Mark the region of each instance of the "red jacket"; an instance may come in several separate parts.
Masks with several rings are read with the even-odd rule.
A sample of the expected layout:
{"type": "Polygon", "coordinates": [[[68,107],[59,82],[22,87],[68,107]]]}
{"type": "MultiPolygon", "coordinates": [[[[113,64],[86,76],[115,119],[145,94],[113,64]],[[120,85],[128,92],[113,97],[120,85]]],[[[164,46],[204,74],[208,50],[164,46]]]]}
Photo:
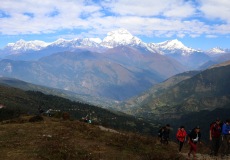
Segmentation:
{"type": "Polygon", "coordinates": [[[215,123],[213,123],[210,127],[211,136],[214,137],[218,138],[219,137],[221,136],[221,126],[219,124],[215,123]]]}
{"type": "Polygon", "coordinates": [[[184,130],[178,129],[176,136],[176,137],[179,141],[184,142],[187,135],[186,131],[184,130]]]}

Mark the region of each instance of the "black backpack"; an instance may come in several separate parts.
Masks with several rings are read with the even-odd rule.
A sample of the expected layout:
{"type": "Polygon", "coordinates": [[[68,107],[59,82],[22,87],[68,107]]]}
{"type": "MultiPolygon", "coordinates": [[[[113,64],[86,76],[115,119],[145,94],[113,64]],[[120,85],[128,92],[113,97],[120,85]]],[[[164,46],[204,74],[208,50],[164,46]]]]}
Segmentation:
{"type": "Polygon", "coordinates": [[[161,127],[158,131],[158,137],[162,137],[163,131],[163,127],[161,127]]]}

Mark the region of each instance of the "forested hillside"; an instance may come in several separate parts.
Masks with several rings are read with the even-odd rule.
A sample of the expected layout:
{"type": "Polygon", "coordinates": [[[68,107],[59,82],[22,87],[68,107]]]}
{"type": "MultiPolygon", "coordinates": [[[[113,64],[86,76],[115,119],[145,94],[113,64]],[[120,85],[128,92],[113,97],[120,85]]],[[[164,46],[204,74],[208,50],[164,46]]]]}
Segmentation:
{"type": "Polygon", "coordinates": [[[0,84],[0,100],[1,104],[0,115],[0,120],[4,120],[13,118],[18,117],[23,114],[34,115],[39,114],[39,108],[45,112],[50,109],[52,110],[54,116],[61,116],[62,112],[67,112],[70,116],[71,119],[81,120],[87,116],[93,123],[102,125],[121,130],[131,131],[149,134],[156,131],[156,127],[152,124],[137,119],[132,116],[119,112],[106,110],[99,107],[84,103],[80,102],[71,101],[67,99],[51,95],[46,95],[40,92],[34,91],[25,91],[18,89],[10,87],[2,86],[0,84]]]}
{"type": "Polygon", "coordinates": [[[145,101],[138,106],[131,109],[132,114],[137,115],[144,117],[159,119],[178,118],[185,114],[205,110],[211,111],[217,108],[230,108],[229,103],[230,105],[230,61],[214,66],[180,82],[167,88],[156,94],[159,89],[152,90],[150,94],[145,101]]]}

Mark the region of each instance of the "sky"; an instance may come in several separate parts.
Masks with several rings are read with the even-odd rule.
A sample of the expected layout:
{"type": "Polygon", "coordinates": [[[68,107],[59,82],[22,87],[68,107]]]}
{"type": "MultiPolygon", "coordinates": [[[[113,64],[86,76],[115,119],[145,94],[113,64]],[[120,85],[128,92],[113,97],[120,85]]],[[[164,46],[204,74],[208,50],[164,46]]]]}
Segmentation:
{"type": "Polygon", "coordinates": [[[121,28],[125,28],[133,35],[141,39],[147,43],[159,43],[167,40],[178,39],[185,45],[197,49],[207,50],[215,47],[226,48],[230,48],[230,0],[1,0],[0,5],[0,48],[2,48],[11,42],[15,42],[21,39],[28,41],[35,40],[41,40],[47,42],[52,42],[60,38],[68,39],[81,38],[94,38],[98,37],[103,39],[108,32],[121,28]]]}

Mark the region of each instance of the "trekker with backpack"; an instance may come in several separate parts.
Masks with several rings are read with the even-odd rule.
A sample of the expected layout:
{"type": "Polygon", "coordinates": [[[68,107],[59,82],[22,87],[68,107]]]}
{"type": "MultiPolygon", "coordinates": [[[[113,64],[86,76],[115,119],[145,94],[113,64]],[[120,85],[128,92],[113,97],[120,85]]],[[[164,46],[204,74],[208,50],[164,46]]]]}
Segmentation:
{"type": "Polygon", "coordinates": [[[161,126],[158,131],[158,138],[161,143],[163,129],[165,127],[161,126]]]}
{"type": "Polygon", "coordinates": [[[168,144],[169,138],[170,129],[170,125],[168,123],[167,125],[163,127],[159,130],[158,135],[159,135],[161,144],[168,144]]]}
{"type": "Polygon", "coordinates": [[[210,133],[211,149],[211,157],[212,155],[216,156],[218,155],[218,151],[220,146],[221,138],[221,130],[220,119],[215,119],[217,120],[210,125],[210,130],[209,135],[210,133]]]}
{"type": "Polygon", "coordinates": [[[181,152],[181,150],[186,139],[187,134],[185,130],[185,127],[184,126],[180,126],[180,127],[177,132],[176,135],[176,137],[179,143],[179,152],[181,152]]]}
{"type": "Polygon", "coordinates": [[[222,152],[221,157],[223,158],[224,156],[228,156],[230,148],[230,119],[227,119],[225,123],[223,124],[222,129],[222,148],[221,146],[222,150],[221,150],[222,152]]]}
{"type": "Polygon", "coordinates": [[[200,127],[198,126],[196,127],[189,133],[188,138],[188,143],[190,146],[190,150],[188,154],[188,156],[189,158],[192,153],[195,160],[196,159],[197,145],[198,142],[201,143],[200,140],[201,138],[200,127]]]}

